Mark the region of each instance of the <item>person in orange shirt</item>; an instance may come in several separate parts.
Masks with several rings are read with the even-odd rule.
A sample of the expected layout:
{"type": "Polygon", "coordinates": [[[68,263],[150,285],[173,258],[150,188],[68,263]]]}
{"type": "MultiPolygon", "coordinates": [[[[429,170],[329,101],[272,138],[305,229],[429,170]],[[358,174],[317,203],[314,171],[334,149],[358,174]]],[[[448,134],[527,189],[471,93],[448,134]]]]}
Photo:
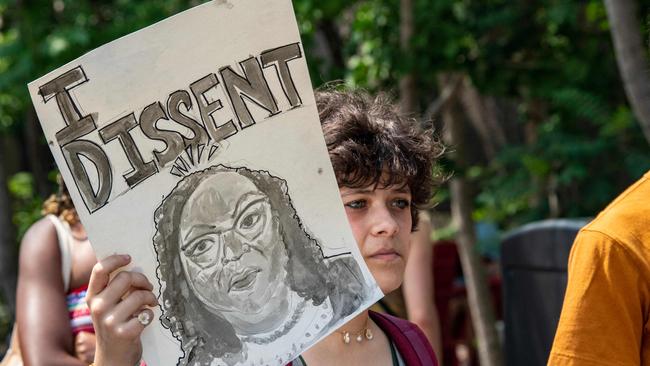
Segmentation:
{"type": "Polygon", "coordinates": [[[631,186],[598,215],[596,219],[582,229],[574,242],[569,259],[568,282],[561,316],[548,363],[549,366],[599,365],[616,366],[650,365],[650,171],[645,176],[631,186]]]}

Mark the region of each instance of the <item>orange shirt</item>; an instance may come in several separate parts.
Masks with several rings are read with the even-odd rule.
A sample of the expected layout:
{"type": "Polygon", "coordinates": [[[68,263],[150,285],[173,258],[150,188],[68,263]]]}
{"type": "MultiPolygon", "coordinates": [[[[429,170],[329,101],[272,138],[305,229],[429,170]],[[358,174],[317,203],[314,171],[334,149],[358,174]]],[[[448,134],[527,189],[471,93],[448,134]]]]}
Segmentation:
{"type": "Polygon", "coordinates": [[[643,178],[630,187],[600,213],[596,219],[581,230],[574,242],[569,260],[568,283],[561,316],[548,363],[549,366],[580,365],[627,366],[650,365],[650,171],[643,178]]]}

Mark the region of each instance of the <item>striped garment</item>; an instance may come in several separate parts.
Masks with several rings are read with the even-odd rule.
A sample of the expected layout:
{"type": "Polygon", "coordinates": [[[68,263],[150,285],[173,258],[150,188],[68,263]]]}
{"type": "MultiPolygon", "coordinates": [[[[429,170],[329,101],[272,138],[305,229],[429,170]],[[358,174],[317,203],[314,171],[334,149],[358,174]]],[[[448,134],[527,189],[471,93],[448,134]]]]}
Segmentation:
{"type": "Polygon", "coordinates": [[[85,300],[87,289],[87,284],[78,288],[72,290],[67,294],[66,299],[70,321],[70,325],[73,333],[73,335],[77,335],[80,331],[94,333],[94,330],[91,317],[90,312],[85,300]]]}
{"type": "MultiPolygon", "coordinates": [[[[81,332],[86,332],[95,333],[89,309],[85,300],[88,286],[85,285],[70,291],[66,296],[66,300],[69,314],[71,328],[74,336],[81,332]]],[[[139,366],[147,366],[145,362],[141,360],[139,366]]]]}

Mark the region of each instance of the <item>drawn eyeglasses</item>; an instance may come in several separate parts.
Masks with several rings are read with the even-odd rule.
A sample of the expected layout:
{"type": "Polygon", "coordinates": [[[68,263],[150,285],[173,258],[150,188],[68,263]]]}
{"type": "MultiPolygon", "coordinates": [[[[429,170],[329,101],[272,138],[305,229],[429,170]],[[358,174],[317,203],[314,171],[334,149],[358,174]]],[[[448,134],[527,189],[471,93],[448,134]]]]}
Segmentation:
{"type": "Polygon", "coordinates": [[[203,228],[203,233],[197,236],[187,243],[182,244],[181,250],[185,256],[202,268],[208,268],[220,262],[224,265],[230,262],[237,261],[245,254],[252,250],[252,242],[264,232],[270,217],[271,209],[268,197],[264,196],[249,202],[243,210],[239,210],[232,219],[203,228]]]}

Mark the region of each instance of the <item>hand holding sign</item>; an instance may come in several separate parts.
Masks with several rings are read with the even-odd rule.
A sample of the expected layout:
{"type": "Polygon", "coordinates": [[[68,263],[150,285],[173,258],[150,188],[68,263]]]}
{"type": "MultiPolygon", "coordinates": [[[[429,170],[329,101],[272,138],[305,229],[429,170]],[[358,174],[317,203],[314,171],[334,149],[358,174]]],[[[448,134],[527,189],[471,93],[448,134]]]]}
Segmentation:
{"type": "Polygon", "coordinates": [[[142,349],[140,338],[142,332],[148,323],[138,320],[138,314],[146,314],[153,317],[151,310],[143,309],[147,306],[152,307],[158,304],[155,296],[152,291],[153,285],[140,273],[125,271],[121,272],[111,279],[111,275],[117,270],[130,262],[130,257],[125,255],[112,255],[98,262],[93,269],[87,295],[87,301],[90,308],[94,326],[98,335],[97,341],[98,345],[95,360],[98,365],[135,365],[141,359],[142,349]]]}

